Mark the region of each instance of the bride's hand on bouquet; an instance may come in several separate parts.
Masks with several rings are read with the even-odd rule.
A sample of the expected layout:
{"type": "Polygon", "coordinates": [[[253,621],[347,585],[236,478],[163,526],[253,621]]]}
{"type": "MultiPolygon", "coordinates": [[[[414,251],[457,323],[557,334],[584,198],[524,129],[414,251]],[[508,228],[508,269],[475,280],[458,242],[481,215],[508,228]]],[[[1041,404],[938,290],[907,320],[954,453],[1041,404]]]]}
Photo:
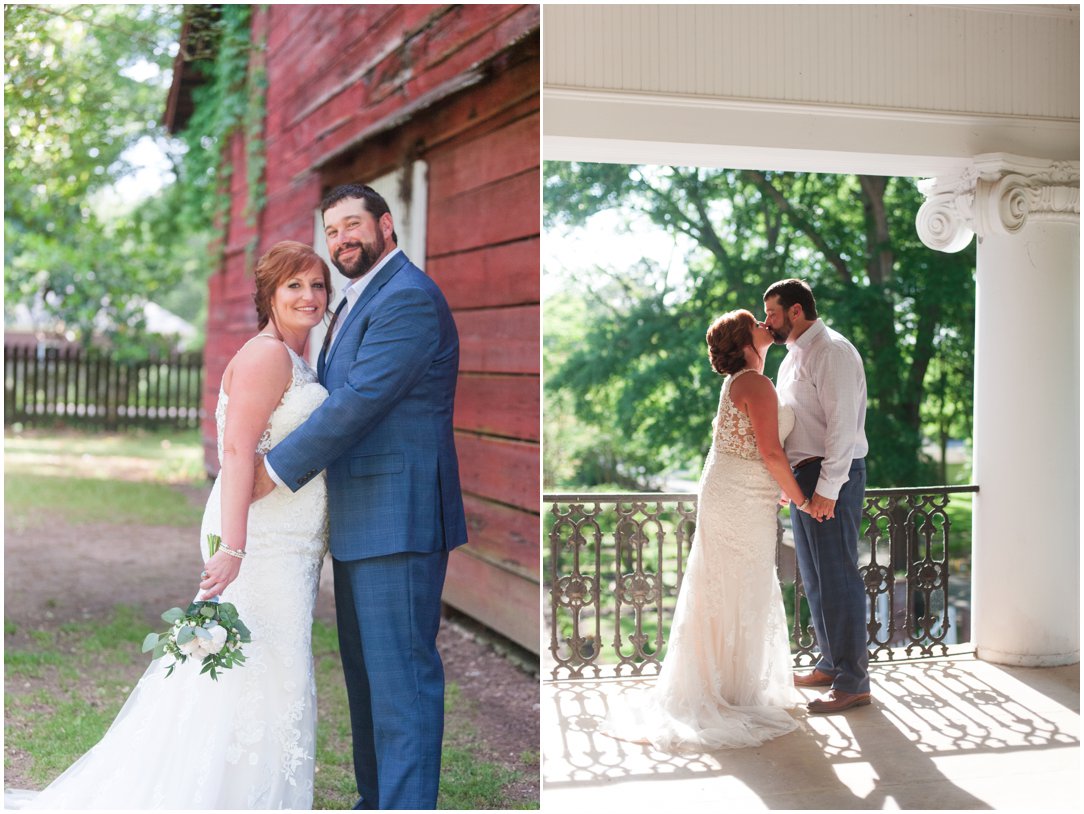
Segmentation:
{"type": "Polygon", "coordinates": [[[221,594],[239,575],[241,560],[220,550],[205,562],[199,587],[203,592],[200,596],[200,600],[206,600],[221,594]]]}

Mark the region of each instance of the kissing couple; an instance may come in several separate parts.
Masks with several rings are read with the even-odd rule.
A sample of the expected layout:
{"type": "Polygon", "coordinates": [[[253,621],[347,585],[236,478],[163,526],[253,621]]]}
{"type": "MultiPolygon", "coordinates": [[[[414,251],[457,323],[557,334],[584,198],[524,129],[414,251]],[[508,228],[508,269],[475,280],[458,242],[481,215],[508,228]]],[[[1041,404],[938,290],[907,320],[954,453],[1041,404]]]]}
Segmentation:
{"type": "Polygon", "coordinates": [[[331,547],[338,632],[350,708],[358,809],[432,809],[436,806],[443,732],[444,674],[436,643],[448,552],[467,541],[452,422],[459,348],[456,326],[442,291],[399,250],[392,216],[384,199],[366,185],[335,187],[321,203],[328,252],[348,283],[314,370],[303,360],[311,330],[329,314],[330,272],[313,248],[290,240],[274,245],[255,268],[257,333],[238,351],[223,373],[216,415],[220,472],[207,503],[199,540],[220,536],[218,551],[204,561],[197,599],[230,601],[251,632],[243,666],[222,672],[216,682],[200,676],[199,659],[168,665],[169,657],[153,660],[102,740],[24,807],[63,809],[310,809],[314,790],[316,702],[311,640],[312,617],[323,556],[331,547]]]}
{"type": "Polygon", "coordinates": [[[699,485],[696,526],[687,568],[680,588],[662,671],[654,687],[610,711],[602,730],[617,738],[651,745],[663,752],[701,752],[758,745],[798,728],[789,711],[799,703],[797,688],[830,688],[826,695],[808,702],[810,714],[834,714],[871,703],[868,664],[865,587],[856,561],[865,485],[866,381],[861,357],[849,341],[820,320],[812,290],[803,280],[789,279],[774,283],[764,292],[764,321],[759,323],[749,310],[731,311],[716,319],[706,333],[712,369],[724,377],[711,442],[699,485]],[[778,504],[789,503],[797,557],[820,654],[813,672],[793,676],[786,618],[775,565],[778,504]],[[763,373],[767,350],[775,343],[788,348],[778,374],[778,389],[763,373]]]}

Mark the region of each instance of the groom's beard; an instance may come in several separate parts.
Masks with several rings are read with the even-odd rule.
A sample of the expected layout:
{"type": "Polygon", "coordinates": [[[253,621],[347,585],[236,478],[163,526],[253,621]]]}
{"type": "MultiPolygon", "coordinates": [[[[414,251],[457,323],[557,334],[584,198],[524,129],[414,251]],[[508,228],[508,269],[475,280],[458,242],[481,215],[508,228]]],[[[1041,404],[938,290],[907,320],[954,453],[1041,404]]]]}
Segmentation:
{"type": "Polygon", "coordinates": [[[782,324],[779,329],[769,329],[773,337],[774,343],[778,345],[785,345],[793,329],[793,326],[788,317],[784,317],[782,324]]]}
{"type": "Polygon", "coordinates": [[[358,278],[369,272],[384,252],[386,245],[382,233],[377,232],[375,242],[368,244],[361,242],[340,245],[336,255],[332,259],[333,263],[343,276],[353,280],[358,278]],[[353,248],[360,249],[353,263],[345,264],[339,260],[339,256],[345,251],[353,248]]]}

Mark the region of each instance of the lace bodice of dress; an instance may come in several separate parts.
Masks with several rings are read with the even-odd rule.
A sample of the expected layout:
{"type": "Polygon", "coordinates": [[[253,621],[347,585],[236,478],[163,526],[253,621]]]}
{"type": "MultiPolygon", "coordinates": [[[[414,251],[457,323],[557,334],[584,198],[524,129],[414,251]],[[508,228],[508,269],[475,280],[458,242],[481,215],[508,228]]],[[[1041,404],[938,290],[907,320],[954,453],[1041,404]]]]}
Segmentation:
{"type": "MultiPolygon", "coordinates": [[[[303,421],[311,411],[313,397],[321,400],[326,394],[318,383],[318,378],[316,373],[307,362],[284,343],[293,363],[291,382],[279,405],[273,413],[257,444],[257,453],[266,454],[272,447],[274,443],[296,428],[300,421],[295,422],[290,419],[291,414],[299,415],[303,421]],[[307,394],[305,385],[316,384],[317,388],[309,388],[307,394]]],[[[228,396],[220,385],[219,398],[215,413],[216,421],[218,458],[221,466],[223,451],[223,442],[228,396]]],[[[269,334],[259,334],[247,341],[251,342],[260,337],[276,338],[269,334]]]]}
{"type": "MultiPolygon", "coordinates": [[[[760,456],[751,419],[739,410],[730,397],[730,388],[737,378],[753,370],[746,368],[726,378],[722,388],[715,427],[713,445],[716,451],[748,460],[758,460],[760,456]]],[[[781,404],[779,408],[779,432],[781,445],[793,428],[794,416],[791,407],[781,404]]]]}

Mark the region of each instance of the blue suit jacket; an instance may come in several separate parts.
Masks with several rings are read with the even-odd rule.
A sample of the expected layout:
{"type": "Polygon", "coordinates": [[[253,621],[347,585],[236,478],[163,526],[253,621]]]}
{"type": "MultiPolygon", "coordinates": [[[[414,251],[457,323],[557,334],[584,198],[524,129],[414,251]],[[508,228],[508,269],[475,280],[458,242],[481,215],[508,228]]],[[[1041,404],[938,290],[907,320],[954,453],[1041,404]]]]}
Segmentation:
{"type": "Polygon", "coordinates": [[[458,335],[450,309],[438,286],[400,252],[376,273],[342,323],[326,358],[321,354],[318,365],[319,378],[330,396],[310,417],[267,455],[272,468],[294,492],[326,467],[329,502],[330,548],[334,558],[348,561],[404,552],[430,553],[454,548],[466,542],[466,529],[453,431],[453,407],[458,369],[458,335]]]}

